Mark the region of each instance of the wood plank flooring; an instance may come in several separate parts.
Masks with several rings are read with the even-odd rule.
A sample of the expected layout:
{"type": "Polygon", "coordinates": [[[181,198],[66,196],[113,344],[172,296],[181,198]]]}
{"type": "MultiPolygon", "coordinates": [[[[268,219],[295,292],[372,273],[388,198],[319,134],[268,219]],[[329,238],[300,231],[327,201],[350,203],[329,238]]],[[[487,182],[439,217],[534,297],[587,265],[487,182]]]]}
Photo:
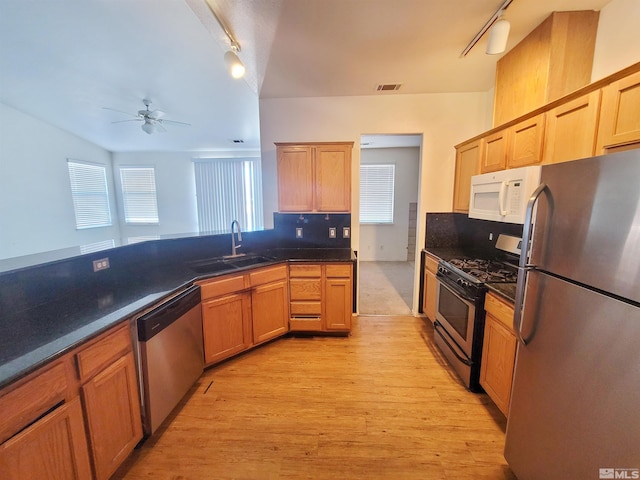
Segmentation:
{"type": "Polygon", "coordinates": [[[433,343],[432,328],[427,320],[411,317],[360,317],[356,319],[351,337],[283,338],[207,370],[176,411],[151,438],[135,451],[113,477],[117,479],[266,479],[355,480],[364,479],[515,480],[503,457],[505,419],[485,394],[471,394],[459,382],[433,343]]]}

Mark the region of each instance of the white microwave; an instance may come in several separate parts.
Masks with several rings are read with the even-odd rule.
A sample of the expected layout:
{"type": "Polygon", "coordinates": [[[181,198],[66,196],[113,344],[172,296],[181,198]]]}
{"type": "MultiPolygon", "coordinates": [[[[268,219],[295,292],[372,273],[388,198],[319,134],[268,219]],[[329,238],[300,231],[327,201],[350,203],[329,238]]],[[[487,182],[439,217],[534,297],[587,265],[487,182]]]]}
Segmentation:
{"type": "Polygon", "coordinates": [[[530,196],[540,183],[540,165],[505,170],[473,176],[471,182],[469,217],[473,218],[519,224],[523,224],[528,200],[530,196]]]}

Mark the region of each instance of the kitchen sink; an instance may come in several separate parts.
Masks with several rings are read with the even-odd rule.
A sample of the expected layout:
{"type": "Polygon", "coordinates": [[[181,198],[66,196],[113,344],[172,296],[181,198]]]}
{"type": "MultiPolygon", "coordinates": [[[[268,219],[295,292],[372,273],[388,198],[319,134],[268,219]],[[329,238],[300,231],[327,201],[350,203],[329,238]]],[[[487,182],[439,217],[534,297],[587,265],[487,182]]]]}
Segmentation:
{"type": "Polygon", "coordinates": [[[259,255],[242,255],[242,256],[204,260],[198,262],[190,263],[189,268],[198,273],[218,273],[226,271],[230,271],[271,261],[273,259],[259,255]]]}

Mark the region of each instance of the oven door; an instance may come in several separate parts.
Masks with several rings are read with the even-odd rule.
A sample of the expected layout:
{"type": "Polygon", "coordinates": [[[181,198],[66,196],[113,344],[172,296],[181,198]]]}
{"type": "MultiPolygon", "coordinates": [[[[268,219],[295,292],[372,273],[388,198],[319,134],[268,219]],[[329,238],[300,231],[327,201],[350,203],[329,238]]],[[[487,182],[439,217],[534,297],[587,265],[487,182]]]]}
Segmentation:
{"type": "Polygon", "coordinates": [[[475,299],[468,298],[463,291],[446,283],[446,280],[439,279],[436,309],[436,319],[444,328],[449,339],[454,341],[459,348],[471,359],[474,334],[476,308],[475,299]]]}

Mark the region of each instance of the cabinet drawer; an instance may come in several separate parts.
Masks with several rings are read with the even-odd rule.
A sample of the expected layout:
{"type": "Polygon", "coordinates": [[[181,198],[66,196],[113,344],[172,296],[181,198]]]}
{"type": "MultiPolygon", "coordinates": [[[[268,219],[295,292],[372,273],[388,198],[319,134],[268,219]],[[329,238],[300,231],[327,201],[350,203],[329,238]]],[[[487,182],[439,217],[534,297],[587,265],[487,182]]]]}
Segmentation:
{"type": "Polygon", "coordinates": [[[431,272],[432,273],[437,274],[438,260],[434,258],[427,254],[425,257],[425,266],[426,270],[431,272]]]}
{"type": "Polygon", "coordinates": [[[200,283],[201,289],[201,296],[202,300],[244,290],[245,288],[245,280],[243,275],[236,275],[234,276],[230,276],[215,280],[207,281],[203,283],[200,283]]]}
{"type": "Polygon", "coordinates": [[[290,277],[314,277],[321,278],[321,265],[310,265],[298,264],[296,265],[290,265],[290,277]]]}
{"type": "Polygon", "coordinates": [[[500,299],[496,296],[490,293],[486,295],[485,302],[485,309],[488,314],[490,314],[502,323],[506,327],[511,330],[513,330],[513,322],[514,310],[513,306],[500,299]]]}
{"type": "Polygon", "coordinates": [[[286,265],[277,265],[279,266],[269,267],[257,270],[253,272],[249,273],[250,284],[252,287],[280,280],[286,280],[287,276],[287,270],[286,265]]]}
{"type": "Polygon", "coordinates": [[[297,301],[295,302],[291,302],[290,307],[290,311],[292,316],[301,315],[301,316],[314,315],[321,315],[321,302],[307,301],[297,301]]]}
{"type": "Polygon", "coordinates": [[[36,420],[46,412],[64,400],[67,392],[67,382],[65,364],[60,362],[54,366],[36,376],[7,394],[0,397],[0,438],[0,444],[36,420]]]}
{"type": "Polygon", "coordinates": [[[130,331],[127,323],[127,326],[120,328],[113,333],[101,339],[92,345],[82,350],[76,355],[79,378],[82,382],[92,376],[105,367],[124,352],[132,349],[130,331]]]}
{"type": "Polygon", "coordinates": [[[351,264],[332,264],[330,265],[326,265],[326,277],[332,277],[349,278],[351,275],[351,264]]]}
{"type": "Polygon", "coordinates": [[[291,318],[289,323],[290,331],[322,331],[322,322],[320,318],[291,318]]]}
{"type": "Polygon", "coordinates": [[[308,279],[290,278],[290,300],[321,300],[321,283],[320,279],[308,279]]]}

